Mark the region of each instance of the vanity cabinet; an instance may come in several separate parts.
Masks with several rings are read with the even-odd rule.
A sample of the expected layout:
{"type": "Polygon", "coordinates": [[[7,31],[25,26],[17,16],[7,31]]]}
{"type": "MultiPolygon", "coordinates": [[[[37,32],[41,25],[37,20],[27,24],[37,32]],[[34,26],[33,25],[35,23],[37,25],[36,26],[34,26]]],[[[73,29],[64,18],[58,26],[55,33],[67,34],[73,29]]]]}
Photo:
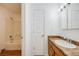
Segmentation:
{"type": "Polygon", "coordinates": [[[48,41],[48,55],[51,56],[64,56],[64,53],[59,49],[50,41],[48,41]]]}
{"type": "Polygon", "coordinates": [[[79,29],[79,3],[70,3],[72,4],[69,3],[65,5],[61,10],[61,25],[62,29],[79,29]]]}
{"type": "Polygon", "coordinates": [[[49,56],[54,56],[55,54],[54,55],[54,50],[50,42],[48,42],[48,52],[49,56]]]}

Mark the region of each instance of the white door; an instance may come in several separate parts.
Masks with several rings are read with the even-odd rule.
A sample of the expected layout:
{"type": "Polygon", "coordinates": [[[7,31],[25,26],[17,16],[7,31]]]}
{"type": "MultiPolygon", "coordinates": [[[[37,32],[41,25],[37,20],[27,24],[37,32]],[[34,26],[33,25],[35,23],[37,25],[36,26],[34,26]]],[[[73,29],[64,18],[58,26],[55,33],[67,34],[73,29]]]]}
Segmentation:
{"type": "Polygon", "coordinates": [[[44,10],[36,9],[35,8],[32,12],[32,33],[33,47],[33,55],[44,55],[44,21],[45,23],[44,18],[44,10]]]}

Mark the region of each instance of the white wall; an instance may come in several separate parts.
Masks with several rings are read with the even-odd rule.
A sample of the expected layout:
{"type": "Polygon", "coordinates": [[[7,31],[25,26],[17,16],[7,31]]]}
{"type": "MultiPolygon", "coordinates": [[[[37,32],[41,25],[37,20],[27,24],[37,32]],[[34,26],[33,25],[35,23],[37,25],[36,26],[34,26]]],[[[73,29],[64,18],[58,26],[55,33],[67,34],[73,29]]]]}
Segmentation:
{"type": "Polygon", "coordinates": [[[46,4],[46,9],[45,7],[46,12],[45,10],[46,14],[45,17],[46,23],[45,21],[46,28],[45,26],[46,30],[45,28],[47,35],[58,35],[59,33],[59,29],[58,25],[59,27],[58,19],[59,21],[58,16],[58,7],[59,9],[58,4],[52,3],[54,4],[46,4]]]}
{"type": "Polygon", "coordinates": [[[46,48],[47,49],[45,49],[47,54],[48,50],[48,35],[59,35],[59,25],[58,12],[59,7],[57,6],[60,4],[47,4],[46,9],[45,7],[46,11],[45,19],[46,17],[45,21],[46,19],[45,25],[45,29],[46,37],[45,41],[46,40],[45,44],[46,48]]]}

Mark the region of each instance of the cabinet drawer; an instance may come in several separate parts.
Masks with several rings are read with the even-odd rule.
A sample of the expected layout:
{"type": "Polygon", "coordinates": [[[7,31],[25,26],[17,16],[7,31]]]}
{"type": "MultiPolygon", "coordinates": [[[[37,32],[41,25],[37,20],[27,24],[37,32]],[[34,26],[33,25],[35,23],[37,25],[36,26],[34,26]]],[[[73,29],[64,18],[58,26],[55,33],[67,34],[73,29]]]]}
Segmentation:
{"type": "Polygon", "coordinates": [[[62,51],[53,44],[52,46],[54,50],[56,55],[59,56],[63,56],[64,55],[62,51]]]}

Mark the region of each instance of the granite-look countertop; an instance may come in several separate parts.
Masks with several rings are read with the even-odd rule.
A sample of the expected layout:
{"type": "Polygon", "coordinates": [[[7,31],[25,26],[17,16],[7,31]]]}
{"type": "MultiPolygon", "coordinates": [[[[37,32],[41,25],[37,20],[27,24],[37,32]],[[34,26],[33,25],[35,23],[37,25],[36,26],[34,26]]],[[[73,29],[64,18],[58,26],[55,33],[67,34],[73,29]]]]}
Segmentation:
{"type": "Polygon", "coordinates": [[[56,44],[55,41],[56,40],[63,40],[59,38],[49,38],[49,39],[54,45],[55,43],[55,47],[56,45],[60,50],[61,48],[61,52],[62,50],[66,55],[71,56],[79,56],[79,46],[76,45],[76,48],[66,48],[56,44]]]}

